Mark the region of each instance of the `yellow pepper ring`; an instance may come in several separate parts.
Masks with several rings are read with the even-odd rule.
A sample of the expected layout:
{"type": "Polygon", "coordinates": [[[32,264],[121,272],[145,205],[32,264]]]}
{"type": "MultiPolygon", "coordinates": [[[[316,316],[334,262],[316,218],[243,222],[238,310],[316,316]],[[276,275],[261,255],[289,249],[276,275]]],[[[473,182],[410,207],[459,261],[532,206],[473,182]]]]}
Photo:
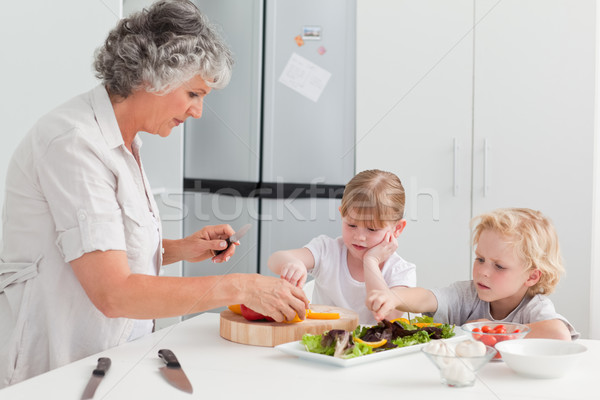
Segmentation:
{"type": "Polygon", "coordinates": [[[386,344],[387,343],[387,339],[381,339],[380,341],[374,342],[367,342],[357,337],[352,338],[355,342],[362,343],[373,348],[377,348],[382,346],[386,344]]]}

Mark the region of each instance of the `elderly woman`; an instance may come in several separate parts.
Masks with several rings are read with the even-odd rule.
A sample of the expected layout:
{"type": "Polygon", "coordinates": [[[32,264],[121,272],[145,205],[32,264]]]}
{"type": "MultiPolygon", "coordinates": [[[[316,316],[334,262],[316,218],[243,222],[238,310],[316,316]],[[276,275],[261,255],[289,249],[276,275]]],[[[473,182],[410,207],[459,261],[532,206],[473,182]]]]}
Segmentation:
{"type": "Polygon", "coordinates": [[[164,137],[189,117],[200,118],[204,96],[228,83],[232,62],[231,53],[198,9],[189,1],[159,1],[147,10],[120,21],[96,55],[95,68],[102,84],[62,105],[38,121],[19,146],[10,163],[7,179],[3,231],[4,243],[0,262],[0,388],[150,333],[153,328],[152,319],[193,313],[230,304],[242,303],[279,321],[293,318],[296,313],[303,317],[308,301],[301,290],[280,279],[253,274],[179,278],[157,276],[160,266],[183,260],[195,262],[211,258],[215,262],[227,261],[235,251],[234,245],[215,257],[213,251],[227,248],[224,239],[235,233],[229,225],[209,226],[181,240],[162,240],[159,215],[139,157],[141,141],[137,135],[140,130],[164,137]]]}

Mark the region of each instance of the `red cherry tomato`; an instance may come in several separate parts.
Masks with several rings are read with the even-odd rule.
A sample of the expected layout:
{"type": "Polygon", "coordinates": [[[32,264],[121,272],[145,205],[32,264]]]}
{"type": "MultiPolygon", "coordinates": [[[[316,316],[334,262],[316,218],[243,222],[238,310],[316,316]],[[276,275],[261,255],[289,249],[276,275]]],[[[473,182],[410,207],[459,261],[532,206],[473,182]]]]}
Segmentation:
{"type": "Polygon", "coordinates": [[[480,337],[480,341],[484,343],[486,345],[492,347],[497,343],[497,341],[496,337],[487,335],[480,337]]]}
{"type": "Polygon", "coordinates": [[[511,333],[519,333],[520,331],[520,329],[516,328],[518,329],[516,329],[511,333]]]}
{"type": "Polygon", "coordinates": [[[489,326],[485,325],[486,326],[482,326],[481,331],[481,332],[486,333],[490,333],[492,330],[489,326]]]}
{"type": "Polygon", "coordinates": [[[498,351],[494,357],[494,359],[500,359],[501,357],[501,355],[498,351]]]}
{"type": "Polygon", "coordinates": [[[493,333],[503,334],[507,333],[507,331],[504,325],[498,325],[493,329],[493,333]]]}
{"type": "Polygon", "coordinates": [[[481,332],[481,329],[477,327],[473,329],[472,332],[481,332]]]}

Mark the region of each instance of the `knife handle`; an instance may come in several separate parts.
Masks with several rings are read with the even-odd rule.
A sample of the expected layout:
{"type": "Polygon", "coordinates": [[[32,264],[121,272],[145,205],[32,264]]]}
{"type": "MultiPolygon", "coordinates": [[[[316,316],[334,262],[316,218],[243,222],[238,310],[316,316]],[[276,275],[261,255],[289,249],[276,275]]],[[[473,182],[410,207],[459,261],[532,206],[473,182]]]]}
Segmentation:
{"type": "Polygon", "coordinates": [[[162,349],[158,351],[158,354],[161,359],[162,358],[165,363],[166,363],[167,367],[180,367],[180,365],[176,357],[172,351],[167,349],[162,349]]]}
{"type": "Polygon", "coordinates": [[[100,376],[104,376],[106,372],[107,372],[111,365],[111,359],[106,357],[102,357],[98,359],[98,363],[96,369],[94,369],[93,374],[93,375],[100,376]]]}
{"type": "Polygon", "coordinates": [[[225,239],[225,240],[227,243],[227,247],[225,249],[221,250],[214,250],[214,252],[215,256],[220,254],[227,250],[231,244],[231,242],[229,238],[225,239]]]}

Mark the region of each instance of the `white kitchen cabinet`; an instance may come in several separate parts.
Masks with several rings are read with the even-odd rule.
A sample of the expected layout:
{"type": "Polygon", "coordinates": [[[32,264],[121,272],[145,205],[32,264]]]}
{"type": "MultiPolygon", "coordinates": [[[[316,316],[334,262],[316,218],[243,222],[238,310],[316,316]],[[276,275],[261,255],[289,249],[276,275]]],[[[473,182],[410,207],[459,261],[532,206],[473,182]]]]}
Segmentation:
{"type": "Polygon", "coordinates": [[[356,157],[357,171],[373,168],[388,170],[397,174],[403,182],[407,196],[406,218],[408,223],[399,240],[399,255],[418,266],[417,283],[425,287],[441,286],[458,279],[469,279],[470,268],[469,221],[471,213],[471,175],[473,40],[471,29],[473,18],[473,0],[445,1],[398,2],[377,0],[358,2],[357,61],[357,133],[356,157]]]}
{"type": "MultiPolygon", "coordinates": [[[[566,272],[552,297],[559,312],[567,316],[580,331],[587,335],[590,331],[590,278],[592,274],[592,216],[594,212],[593,191],[595,179],[593,168],[595,129],[594,124],[596,49],[595,1],[527,1],[507,0],[495,7],[476,28],[475,44],[474,105],[473,215],[499,207],[522,206],[540,210],[552,219],[558,231],[566,272]]],[[[497,2],[477,1],[477,16],[481,16],[497,2]]]]}
{"type": "Polygon", "coordinates": [[[369,168],[387,169],[401,176],[407,192],[407,228],[400,238],[400,255],[417,264],[419,285],[426,287],[442,286],[456,280],[469,278],[471,269],[469,219],[483,212],[502,207],[527,207],[540,210],[554,221],[559,235],[567,273],[552,296],[558,311],[566,316],[585,337],[599,337],[598,322],[589,323],[598,305],[591,288],[597,272],[594,241],[597,224],[592,223],[596,212],[595,134],[596,56],[596,9],[594,1],[538,0],[471,1],[452,1],[442,13],[444,2],[434,1],[404,3],[359,1],[358,39],[357,171],[369,168]],[[380,49],[390,50],[375,52],[375,41],[380,49]]]}

